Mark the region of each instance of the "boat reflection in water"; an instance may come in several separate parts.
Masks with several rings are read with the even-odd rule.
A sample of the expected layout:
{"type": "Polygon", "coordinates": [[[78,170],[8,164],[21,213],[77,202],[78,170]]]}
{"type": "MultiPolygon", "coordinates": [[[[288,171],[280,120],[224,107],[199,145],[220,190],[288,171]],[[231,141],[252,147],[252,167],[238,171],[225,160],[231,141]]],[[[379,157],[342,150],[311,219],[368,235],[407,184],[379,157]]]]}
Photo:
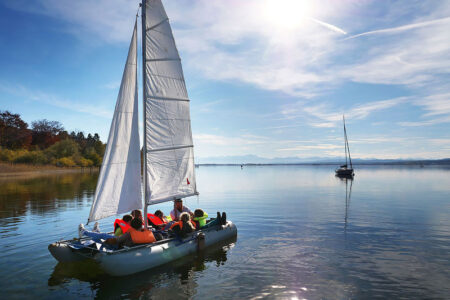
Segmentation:
{"type": "Polygon", "coordinates": [[[119,295],[126,298],[155,298],[166,299],[178,297],[194,297],[197,293],[197,278],[201,277],[202,272],[209,268],[208,264],[212,263],[217,267],[224,265],[227,260],[227,252],[234,246],[237,239],[235,237],[221,242],[193,255],[186,256],[167,264],[145,271],[127,276],[115,277],[110,276],[103,272],[96,262],[92,260],[85,260],[80,262],[64,263],[58,263],[54,268],[53,272],[48,280],[48,287],[63,286],[74,279],[84,282],[88,282],[96,298],[105,299],[115,298],[119,295]]]}
{"type": "Polygon", "coordinates": [[[345,206],[344,225],[344,231],[345,235],[347,232],[347,228],[349,212],[351,197],[353,182],[353,176],[339,176],[335,176],[340,179],[341,182],[345,182],[345,189],[346,193],[345,198],[345,206]]]}

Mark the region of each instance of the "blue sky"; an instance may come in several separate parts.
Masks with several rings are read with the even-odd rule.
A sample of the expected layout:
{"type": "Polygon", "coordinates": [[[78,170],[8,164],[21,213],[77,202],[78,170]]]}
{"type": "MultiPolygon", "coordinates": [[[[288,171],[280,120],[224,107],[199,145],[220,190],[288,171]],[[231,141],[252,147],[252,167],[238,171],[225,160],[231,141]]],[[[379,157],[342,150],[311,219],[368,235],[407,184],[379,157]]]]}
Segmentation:
{"type": "MultiPolygon", "coordinates": [[[[196,157],[206,157],[253,154],[263,157],[334,157],[343,155],[342,113],[346,115],[350,147],[354,158],[450,158],[450,1],[330,1],[274,0],[172,0],[164,1],[172,26],[182,62],[191,103],[191,115],[196,157]]],[[[139,1],[123,0],[74,1],[62,0],[0,0],[0,109],[20,113],[26,122],[44,118],[60,121],[67,130],[80,130],[98,134],[106,141],[139,1]]]]}

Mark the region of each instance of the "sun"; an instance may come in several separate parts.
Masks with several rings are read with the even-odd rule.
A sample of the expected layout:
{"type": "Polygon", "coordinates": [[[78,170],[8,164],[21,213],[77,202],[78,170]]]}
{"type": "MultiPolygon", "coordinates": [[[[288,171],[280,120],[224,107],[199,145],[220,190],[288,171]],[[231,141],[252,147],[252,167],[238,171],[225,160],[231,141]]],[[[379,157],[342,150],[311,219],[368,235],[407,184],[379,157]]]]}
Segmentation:
{"type": "Polygon", "coordinates": [[[313,1],[303,0],[266,0],[264,3],[264,16],[267,21],[269,26],[273,26],[282,29],[293,29],[297,28],[302,25],[305,21],[309,19],[312,15],[314,7],[313,1]]]}

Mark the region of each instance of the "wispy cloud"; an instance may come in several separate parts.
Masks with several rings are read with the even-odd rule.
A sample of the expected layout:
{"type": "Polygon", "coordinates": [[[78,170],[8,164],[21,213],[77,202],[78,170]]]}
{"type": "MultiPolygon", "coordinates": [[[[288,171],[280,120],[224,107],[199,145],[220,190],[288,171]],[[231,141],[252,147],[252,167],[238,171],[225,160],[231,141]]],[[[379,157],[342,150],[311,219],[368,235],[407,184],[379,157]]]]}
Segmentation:
{"type": "Polygon", "coordinates": [[[441,94],[433,95],[421,98],[414,101],[411,103],[422,108],[426,113],[422,115],[422,120],[417,121],[399,122],[398,124],[402,126],[412,127],[423,126],[429,126],[442,123],[450,123],[450,93],[441,94]]]}
{"type": "MultiPolygon", "coordinates": [[[[347,81],[381,84],[400,84],[414,87],[442,83],[441,76],[450,72],[450,27],[449,6],[445,3],[429,5],[425,11],[420,2],[394,3],[377,2],[377,7],[389,6],[390,13],[378,22],[367,19],[363,9],[369,9],[370,2],[356,5],[353,1],[301,1],[308,14],[303,16],[306,21],[298,23],[295,27],[287,29],[276,24],[293,15],[282,5],[276,5],[280,10],[276,16],[263,11],[268,1],[255,0],[241,1],[202,0],[196,1],[164,1],[173,26],[178,47],[183,57],[184,66],[210,80],[243,82],[268,90],[279,91],[305,98],[312,98],[347,81]],[[345,40],[340,37],[348,32],[357,32],[361,24],[370,23],[373,28],[387,23],[394,24],[400,12],[408,11],[408,15],[401,16],[401,20],[411,20],[410,24],[369,31],[354,35],[345,40]],[[360,37],[369,35],[375,38],[369,43],[361,43],[360,37]],[[388,38],[394,34],[396,39],[388,38]]],[[[90,36],[106,42],[128,42],[138,2],[119,0],[78,1],[62,0],[39,0],[33,1],[17,0],[7,4],[18,9],[51,16],[65,21],[67,30],[79,36],[90,36]]]]}
{"type": "Polygon", "coordinates": [[[289,119],[293,119],[302,117],[306,114],[310,117],[314,117],[309,119],[308,122],[311,126],[318,127],[328,128],[336,126],[336,124],[342,122],[342,115],[344,114],[348,119],[355,120],[359,120],[367,118],[370,114],[396,106],[406,102],[410,99],[406,97],[400,97],[391,99],[361,103],[349,108],[337,107],[327,103],[321,103],[312,105],[302,101],[292,104],[285,105],[281,112],[284,115],[289,119]]]}
{"type": "Polygon", "coordinates": [[[21,97],[25,100],[29,100],[34,101],[48,105],[65,109],[70,111],[93,115],[98,117],[111,118],[113,113],[113,112],[106,109],[101,108],[97,106],[88,105],[84,103],[80,104],[75,101],[68,99],[63,98],[57,95],[36,90],[30,89],[22,85],[17,84],[13,84],[3,83],[0,82],[0,90],[7,93],[17,96],[21,97]]]}

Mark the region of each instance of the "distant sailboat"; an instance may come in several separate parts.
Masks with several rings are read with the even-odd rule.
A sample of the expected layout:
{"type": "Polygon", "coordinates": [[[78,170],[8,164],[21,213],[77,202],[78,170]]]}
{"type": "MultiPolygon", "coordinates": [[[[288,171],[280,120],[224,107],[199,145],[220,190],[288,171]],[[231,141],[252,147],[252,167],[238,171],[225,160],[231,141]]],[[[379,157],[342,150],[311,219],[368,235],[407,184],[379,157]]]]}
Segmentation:
{"type": "MultiPolygon", "coordinates": [[[[167,15],[160,0],[142,0],[142,32],[144,115],[144,150],[144,201],[142,201],[141,182],[141,163],[139,142],[137,64],[138,49],[137,38],[137,21],[135,24],[108,140],[94,198],[89,216],[89,222],[143,208],[147,217],[147,206],[190,196],[197,195],[189,102],[180,59],[167,15]]],[[[60,241],[49,245],[49,251],[58,261],[65,262],[86,259],[94,259],[106,273],[113,275],[127,275],[160,265],[197,251],[198,246],[208,246],[237,236],[236,226],[229,220],[221,224],[197,231],[183,240],[176,238],[169,238],[150,244],[142,244],[117,250],[109,250],[88,239],[60,241]]]]}
{"type": "Polygon", "coordinates": [[[345,164],[340,166],[339,168],[335,170],[336,175],[339,176],[354,176],[354,172],[351,159],[350,152],[346,130],[345,119],[344,115],[343,117],[344,130],[345,148],[345,164]],[[349,162],[350,166],[349,168],[348,164],[349,162]]]}

